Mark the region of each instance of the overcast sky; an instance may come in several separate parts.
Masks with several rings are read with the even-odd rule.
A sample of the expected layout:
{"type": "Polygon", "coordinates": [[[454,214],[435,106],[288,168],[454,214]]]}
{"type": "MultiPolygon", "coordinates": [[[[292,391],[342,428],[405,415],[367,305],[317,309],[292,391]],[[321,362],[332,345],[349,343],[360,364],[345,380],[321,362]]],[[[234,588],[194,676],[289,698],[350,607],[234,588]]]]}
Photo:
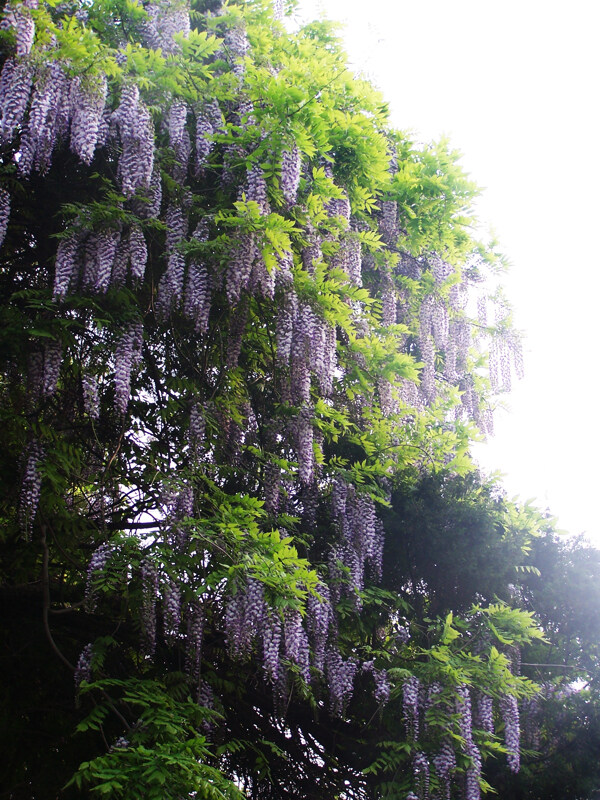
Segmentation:
{"type": "Polygon", "coordinates": [[[355,69],[365,72],[384,93],[395,127],[413,131],[418,141],[430,141],[446,134],[463,155],[462,165],[485,191],[478,205],[479,217],[496,232],[513,266],[504,284],[514,307],[516,326],[525,331],[525,378],[507,399],[512,411],[497,413],[495,437],[476,453],[487,470],[501,470],[509,494],[532,499],[558,517],[560,526],[573,534],[584,532],[600,547],[600,523],[597,519],[600,373],[596,342],[600,261],[596,241],[600,228],[600,163],[599,58],[600,5],[592,0],[571,0],[570,4],[536,0],[369,0],[301,0],[300,14],[305,20],[322,14],[346,24],[342,34],[355,69]]]}

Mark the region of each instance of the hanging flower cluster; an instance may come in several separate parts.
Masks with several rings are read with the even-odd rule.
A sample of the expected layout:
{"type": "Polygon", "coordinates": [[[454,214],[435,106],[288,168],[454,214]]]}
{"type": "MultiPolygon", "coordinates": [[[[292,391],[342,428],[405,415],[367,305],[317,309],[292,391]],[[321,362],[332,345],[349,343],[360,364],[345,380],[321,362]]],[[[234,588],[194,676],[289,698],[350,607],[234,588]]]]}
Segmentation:
{"type": "Polygon", "coordinates": [[[143,338],[143,329],[141,321],[135,321],[119,336],[115,353],[115,407],[123,416],[126,412],[130,396],[132,372],[140,361],[143,338]]]}
{"type": "Polygon", "coordinates": [[[512,772],[517,773],[520,768],[520,730],[519,713],[517,699],[512,695],[508,694],[501,697],[500,702],[500,710],[505,726],[505,739],[506,747],[508,752],[507,757],[509,767],[512,772]]]}
{"type": "Polygon", "coordinates": [[[462,748],[464,753],[471,760],[465,775],[465,800],[479,800],[481,795],[480,780],[482,764],[480,751],[473,739],[471,699],[468,687],[463,684],[455,689],[458,697],[456,710],[459,716],[459,728],[463,743],[462,748]]]}
{"type": "Polygon", "coordinates": [[[22,530],[24,530],[27,534],[36,515],[40,497],[42,478],[40,470],[40,466],[43,461],[44,455],[44,451],[43,447],[39,441],[35,440],[29,445],[24,476],[22,481],[19,512],[19,519],[22,530]]]}
{"type": "Polygon", "coordinates": [[[350,575],[350,588],[354,595],[355,604],[359,608],[361,604],[360,593],[364,586],[365,566],[368,562],[376,578],[381,577],[384,535],[376,515],[374,502],[370,497],[358,494],[354,485],[336,479],[332,491],[332,516],[341,533],[342,542],[335,551],[335,556],[348,568],[350,575]]]}

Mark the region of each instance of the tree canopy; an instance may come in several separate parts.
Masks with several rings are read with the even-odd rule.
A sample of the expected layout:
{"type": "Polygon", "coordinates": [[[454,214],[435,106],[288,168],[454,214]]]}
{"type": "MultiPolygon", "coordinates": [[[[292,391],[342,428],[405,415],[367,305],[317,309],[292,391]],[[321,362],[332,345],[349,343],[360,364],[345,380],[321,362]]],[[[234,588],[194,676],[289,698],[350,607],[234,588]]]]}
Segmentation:
{"type": "Polygon", "coordinates": [[[0,357],[1,595],[4,608],[3,691],[3,779],[9,798],[102,796],[120,798],[375,798],[480,797],[493,761],[499,783],[521,763],[518,707],[541,692],[534,676],[518,670],[518,652],[543,642],[544,598],[527,580],[536,574],[529,557],[546,521],[530,509],[509,503],[472,471],[469,443],[491,431],[495,398],[522,369],[520,348],[507,305],[490,280],[503,265],[498,253],[475,238],[470,205],[477,191],[446,142],[422,146],[389,126],[385,101],[367,82],[352,75],[331,25],[318,21],[290,32],[282,2],[195,0],[61,2],[26,0],[5,4],[1,26],[0,121],[0,357]]]}

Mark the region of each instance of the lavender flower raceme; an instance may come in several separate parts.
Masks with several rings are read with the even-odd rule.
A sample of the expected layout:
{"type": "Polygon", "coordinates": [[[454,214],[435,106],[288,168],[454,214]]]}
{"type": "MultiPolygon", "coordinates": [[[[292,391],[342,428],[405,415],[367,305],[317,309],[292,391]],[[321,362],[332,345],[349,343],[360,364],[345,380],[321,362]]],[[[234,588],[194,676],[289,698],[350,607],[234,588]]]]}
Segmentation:
{"type": "Polygon", "coordinates": [[[9,192],[1,187],[0,189],[0,247],[2,244],[6,234],[10,213],[11,198],[9,192]]]}
{"type": "Polygon", "coordinates": [[[118,169],[123,192],[127,197],[131,197],[138,189],[147,189],[150,185],[153,173],[154,161],[154,130],[150,114],[148,110],[140,99],[138,86],[133,85],[124,87],[121,98],[121,102],[115,113],[117,123],[121,139],[122,151],[118,169]]]}
{"type": "Polygon", "coordinates": [[[180,51],[180,46],[175,37],[180,33],[185,37],[189,35],[190,29],[189,8],[186,2],[168,2],[168,0],[158,0],[147,5],[146,10],[148,17],[144,26],[144,37],[147,46],[153,49],[160,49],[167,54],[172,54],[180,51]]]}
{"type": "Polygon", "coordinates": [[[172,644],[178,640],[181,621],[181,590],[174,580],[168,579],[163,586],[163,600],[164,632],[166,641],[172,644]]]}
{"type": "Polygon", "coordinates": [[[107,229],[99,232],[88,240],[89,245],[93,243],[94,251],[86,261],[86,270],[84,276],[84,282],[88,282],[95,292],[103,294],[109,289],[116,253],[121,236],[118,230],[107,229]],[[93,265],[91,270],[92,274],[88,277],[88,264],[93,265]]]}
{"type": "Polygon", "coordinates": [[[44,372],[42,390],[42,394],[47,397],[52,396],[55,392],[59,376],[62,359],[62,343],[56,340],[48,344],[44,349],[44,372]]]}
{"type": "Polygon", "coordinates": [[[141,620],[142,650],[148,656],[153,656],[156,645],[156,604],[158,588],[158,573],[155,565],[151,560],[146,558],[141,563],[142,600],[141,620]]]}
{"type": "Polygon", "coordinates": [[[62,300],[66,295],[70,287],[77,279],[80,265],[80,248],[82,241],[82,234],[78,231],[73,231],[68,237],[61,239],[57,251],[55,263],[55,276],[53,294],[53,300],[62,300]]]}
{"type": "Polygon", "coordinates": [[[21,175],[28,177],[34,165],[42,174],[49,168],[55,143],[60,130],[56,120],[69,92],[68,80],[60,65],[55,62],[42,68],[37,76],[27,123],[22,134],[19,154],[18,169],[21,175]]]}
{"type": "Polygon", "coordinates": [[[280,186],[286,206],[291,207],[296,203],[297,195],[301,172],[302,164],[300,152],[295,142],[291,149],[284,151],[282,155],[281,168],[281,181],[280,186]]]}
{"type": "Polygon", "coordinates": [[[83,649],[78,659],[74,675],[74,679],[76,690],[78,690],[82,681],[91,682],[91,672],[93,649],[93,645],[89,642],[83,649]]]}
{"type": "Polygon", "coordinates": [[[342,715],[347,702],[352,695],[354,678],[359,665],[354,657],[344,660],[336,648],[331,647],[328,652],[326,658],[326,665],[329,691],[330,695],[330,706],[332,713],[338,716],[342,715]]]}
{"type": "Polygon", "coordinates": [[[85,80],[81,78],[75,78],[72,83],[71,94],[71,104],[73,111],[71,126],[71,149],[85,163],[89,165],[92,161],[96,147],[105,105],[107,92],[107,81],[105,75],[99,75],[85,80]]]}
{"type": "Polygon", "coordinates": [[[148,251],[144,235],[139,224],[135,223],[130,226],[128,241],[129,256],[131,267],[131,274],[132,278],[135,283],[140,283],[144,278],[148,255],[148,251]]]}
{"type": "Polygon", "coordinates": [[[478,699],[477,708],[477,723],[481,729],[488,733],[494,733],[493,707],[493,703],[492,699],[489,695],[481,694],[478,699]]]}
{"type": "Polygon", "coordinates": [[[194,403],[191,408],[190,413],[189,429],[188,434],[190,446],[196,456],[204,445],[206,424],[204,407],[199,403],[194,403]]]}
{"type": "Polygon", "coordinates": [[[413,773],[415,782],[419,788],[419,795],[422,800],[428,800],[429,796],[430,772],[429,762],[426,756],[423,752],[416,752],[413,758],[413,773]]]}
{"type": "Polygon", "coordinates": [[[100,413],[98,383],[98,378],[96,374],[85,373],[82,377],[82,386],[84,406],[85,411],[91,419],[98,419],[100,413]]]}
{"type": "Polygon", "coordinates": [[[27,7],[23,4],[12,8],[12,15],[16,32],[16,56],[27,56],[31,51],[34,42],[35,34],[35,22],[28,12],[27,7]]]}
{"type": "Polygon", "coordinates": [[[18,127],[22,124],[30,97],[33,75],[33,68],[28,60],[8,58],[4,63],[0,77],[0,141],[7,142],[11,141],[18,127]]]}
{"type": "Polygon", "coordinates": [[[196,147],[195,173],[196,177],[199,177],[208,160],[208,158],[214,147],[214,141],[213,137],[216,132],[221,129],[223,122],[222,112],[216,100],[212,100],[198,110],[196,118],[196,130],[195,149],[196,147]]]}
{"type": "Polygon", "coordinates": [[[42,478],[39,467],[44,455],[44,449],[38,441],[34,439],[29,446],[27,461],[21,489],[19,515],[19,519],[21,527],[27,534],[35,517],[40,497],[42,478]]]}
{"type": "Polygon", "coordinates": [[[473,739],[472,728],[472,719],[471,700],[469,690],[465,684],[460,684],[456,690],[458,697],[456,706],[459,717],[459,730],[464,742],[463,751],[472,761],[466,772],[465,779],[465,800],[479,800],[481,792],[479,783],[482,765],[480,752],[473,739]]]}
{"type": "Polygon", "coordinates": [[[226,291],[229,304],[233,305],[239,301],[242,290],[246,288],[251,274],[252,267],[257,251],[254,233],[241,233],[234,243],[230,259],[226,277],[226,291]]]}
{"type": "Polygon", "coordinates": [[[510,770],[514,773],[518,773],[520,768],[520,726],[519,713],[517,699],[512,695],[508,695],[501,696],[500,703],[500,710],[505,726],[505,742],[507,750],[507,759],[510,770]]]}
{"type": "Polygon", "coordinates": [[[271,609],[267,609],[265,613],[265,618],[263,626],[263,668],[269,680],[276,684],[279,678],[280,672],[280,645],[282,637],[282,631],[281,620],[277,612],[271,609]]]}
{"type": "Polygon", "coordinates": [[[397,239],[399,233],[398,222],[398,210],[396,201],[387,200],[382,202],[382,211],[379,225],[382,237],[385,242],[390,243],[397,239]]]}
{"type": "Polygon", "coordinates": [[[132,371],[137,365],[141,356],[141,348],[143,340],[143,327],[141,321],[130,324],[118,339],[115,354],[115,406],[122,415],[126,413],[130,395],[132,371]]]}
{"type": "Polygon", "coordinates": [[[440,750],[433,758],[433,763],[435,771],[439,778],[443,788],[446,800],[450,800],[451,792],[451,773],[456,767],[456,758],[454,750],[448,740],[444,741],[440,750]]]}
{"type": "Polygon", "coordinates": [[[418,739],[419,733],[419,692],[420,684],[417,676],[412,676],[403,682],[403,715],[408,734],[413,739],[418,739]]]}
{"type": "Polygon", "coordinates": [[[287,612],[285,616],[284,632],[285,638],[285,654],[288,659],[297,663],[300,668],[304,680],[308,683],[309,679],[309,650],[308,639],[302,623],[302,619],[299,611],[292,610],[287,612]]]}
{"type": "Polygon", "coordinates": [[[284,9],[284,5],[283,0],[273,0],[273,15],[276,20],[281,20],[283,17],[284,9]]]}
{"type": "Polygon", "coordinates": [[[113,547],[108,543],[103,543],[93,553],[88,566],[85,592],[86,600],[86,606],[89,611],[94,611],[97,604],[97,599],[94,588],[94,580],[98,573],[102,573],[105,569],[113,553],[113,547]]]}
{"type": "Polygon", "coordinates": [[[225,38],[225,46],[230,56],[234,63],[233,70],[240,77],[245,73],[245,66],[244,59],[249,48],[249,42],[245,31],[243,27],[239,25],[229,29],[225,38]]]}
{"type": "Polygon", "coordinates": [[[205,622],[205,610],[201,603],[196,601],[190,605],[188,614],[186,663],[185,666],[186,672],[193,678],[197,680],[200,672],[200,666],[202,655],[202,650],[205,622]]]}
{"type": "Polygon", "coordinates": [[[169,110],[168,124],[169,132],[169,141],[171,148],[176,149],[178,145],[182,142],[188,113],[188,107],[184,100],[179,99],[175,99],[172,103],[169,110]]]}

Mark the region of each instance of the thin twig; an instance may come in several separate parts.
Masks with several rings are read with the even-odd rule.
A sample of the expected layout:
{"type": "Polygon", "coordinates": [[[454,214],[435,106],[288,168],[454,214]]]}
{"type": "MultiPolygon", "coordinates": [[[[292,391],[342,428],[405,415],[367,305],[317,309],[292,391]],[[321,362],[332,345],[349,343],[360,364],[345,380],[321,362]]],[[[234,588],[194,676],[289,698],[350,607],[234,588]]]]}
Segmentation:
{"type": "Polygon", "coordinates": [[[41,539],[43,551],[42,574],[43,600],[43,621],[45,633],[51,647],[62,662],[73,672],[75,672],[75,668],[65,657],[56,644],[52,636],[49,625],[50,598],[49,579],[49,552],[46,539],[46,525],[42,525],[42,539],[41,539]]]}

